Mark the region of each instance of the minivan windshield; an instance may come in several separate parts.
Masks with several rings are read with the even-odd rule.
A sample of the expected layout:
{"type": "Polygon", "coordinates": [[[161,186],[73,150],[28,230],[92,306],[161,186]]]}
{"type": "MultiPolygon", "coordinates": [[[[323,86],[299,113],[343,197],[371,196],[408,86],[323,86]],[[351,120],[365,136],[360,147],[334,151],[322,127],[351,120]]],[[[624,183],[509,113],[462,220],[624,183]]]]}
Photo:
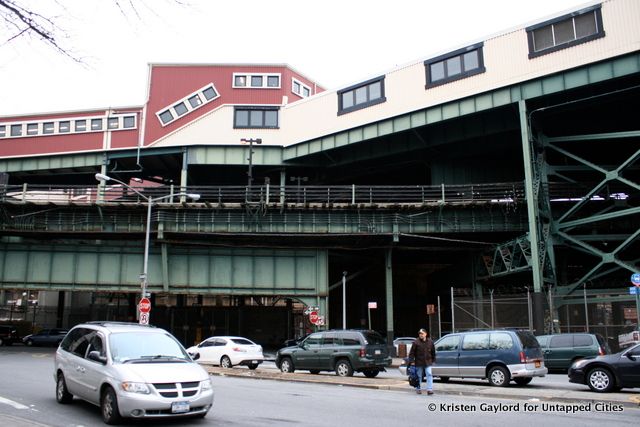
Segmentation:
{"type": "Polygon", "coordinates": [[[115,363],[138,362],[151,362],[172,360],[177,361],[190,361],[191,359],[178,342],[168,334],[161,333],[120,332],[111,334],[109,339],[111,356],[115,363]]]}

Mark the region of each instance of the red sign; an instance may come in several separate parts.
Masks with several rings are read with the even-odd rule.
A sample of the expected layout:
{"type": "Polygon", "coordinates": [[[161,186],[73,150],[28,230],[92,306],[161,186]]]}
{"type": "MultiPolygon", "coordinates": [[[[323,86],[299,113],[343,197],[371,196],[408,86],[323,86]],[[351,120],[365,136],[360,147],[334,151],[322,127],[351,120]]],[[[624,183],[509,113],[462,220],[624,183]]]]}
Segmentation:
{"type": "Polygon", "coordinates": [[[318,312],[316,311],[312,311],[311,313],[310,311],[309,318],[310,322],[315,325],[317,323],[318,319],[318,312]]]}
{"type": "Polygon", "coordinates": [[[151,303],[149,299],[147,298],[142,298],[139,303],[139,309],[140,313],[149,313],[151,309],[151,303]]]}

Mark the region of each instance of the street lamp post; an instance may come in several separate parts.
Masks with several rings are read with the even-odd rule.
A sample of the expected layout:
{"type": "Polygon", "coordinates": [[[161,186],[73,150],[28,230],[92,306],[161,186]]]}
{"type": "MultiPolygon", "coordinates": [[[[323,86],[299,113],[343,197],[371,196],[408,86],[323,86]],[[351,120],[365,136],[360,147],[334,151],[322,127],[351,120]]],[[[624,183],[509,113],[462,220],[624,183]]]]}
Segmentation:
{"type": "Polygon", "coordinates": [[[252,172],[252,161],[253,151],[252,147],[254,143],[258,144],[262,144],[262,138],[241,138],[241,142],[249,143],[248,169],[247,174],[248,177],[247,192],[245,200],[246,202],[250,201],[250,195],[252,184],[253,179],[252,172]]]}
{"type": "Polygon", "coordinates": [[[118,183],[133,191],[141,197],[147,202],[147,214],[145,232],[145,238],[143,264],[143,271],[140,276],[141,284],[141,298],[145,298],[149,296],[147,293],[148,277],[148,264],[150,244],[150,233],[152,208],[153,204],[165,199],[173,197],[186,196],[196,201],[200,198],[200,194],[195,194],[182,192],[175,194],[171,194],[154,198],[143,194],[135,188],[119,180],[97,172],[94,177],[100,182],[113,181],[118,183]]]}

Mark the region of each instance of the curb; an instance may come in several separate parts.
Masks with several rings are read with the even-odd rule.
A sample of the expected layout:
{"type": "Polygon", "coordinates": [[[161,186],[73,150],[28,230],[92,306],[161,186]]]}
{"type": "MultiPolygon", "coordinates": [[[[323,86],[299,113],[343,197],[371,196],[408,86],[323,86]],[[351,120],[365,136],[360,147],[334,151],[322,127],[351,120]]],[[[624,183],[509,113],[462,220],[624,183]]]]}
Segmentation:
{"type": "MultiPolygon", "coordinates": [[[[527,390],[519,387],[496,388],[482,385],[456,384],[448,384],[436,383],[435,395],[441,395],[465,397],[470,396],[500,399],[541,401],[556,401],[566,403],[604,403],[616,405],[621,405],[626,408],[640,408],[640,394],[634,394],[621,397],[619,393],[613,394],[598,394],[585,390],[585,393],[593,393],[589,396],[566,396],[557,393],[582,393],[582,392],[566,390],[557,391],[550,389],[541,390],[533,388],[527,390]],[[524,394],[514,393],[514,391],[521,392],[525,390],[529,392],[524,394]],[[503,389],[505,392],[496,392],[503,389]]],[[[227,369],[209,366],[204,366],[210,375],[234,377],[253,379],[322,384],[380,390],[408,391],[412,394],[414,390],[405,380],[385,378],[370,379],[362,377],[352,377],[342,378],[337,376],[290,373],[286,374],[278,371],[268,372],[258,369],[252,371],[239,368],[227,369]]]]}

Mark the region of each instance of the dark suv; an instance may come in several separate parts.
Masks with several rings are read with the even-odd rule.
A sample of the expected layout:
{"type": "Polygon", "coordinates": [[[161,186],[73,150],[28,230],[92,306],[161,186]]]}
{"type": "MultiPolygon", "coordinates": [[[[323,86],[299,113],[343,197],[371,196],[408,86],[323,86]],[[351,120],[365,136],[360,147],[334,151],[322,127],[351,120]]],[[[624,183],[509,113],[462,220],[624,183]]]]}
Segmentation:
{"type": "Polygon", "coordinates": [[[566,370],[577,360],[612,354],[604,338],[600,334],[578,333],[567,333],[565,334],[546,335],[536,337],[543,351],[544,355],[545,364],[549,370],[566,370]]]}
{"type": "Polygon", "coordinates": [[[14,342],[18,342],[20,341],[17,329],[14,325],[0,325],[0,346],[5,345],[10,345],[14,342]]]}
{"type": "Polygon", "coordinates": [[[391,359],[389,355],[385,339],[377,332],[368,330],[330,330],[311,334],[296,346],[287,347],[279,350],[276,356],[276,365],[283,372],[294,372],[295,369],[308,370],[314,375],[322,371],[335,371],[337,375],[343,377],[352,376],[354,372],[362,372],[366,377],[373,378],[391,364],[391,359]]]}

